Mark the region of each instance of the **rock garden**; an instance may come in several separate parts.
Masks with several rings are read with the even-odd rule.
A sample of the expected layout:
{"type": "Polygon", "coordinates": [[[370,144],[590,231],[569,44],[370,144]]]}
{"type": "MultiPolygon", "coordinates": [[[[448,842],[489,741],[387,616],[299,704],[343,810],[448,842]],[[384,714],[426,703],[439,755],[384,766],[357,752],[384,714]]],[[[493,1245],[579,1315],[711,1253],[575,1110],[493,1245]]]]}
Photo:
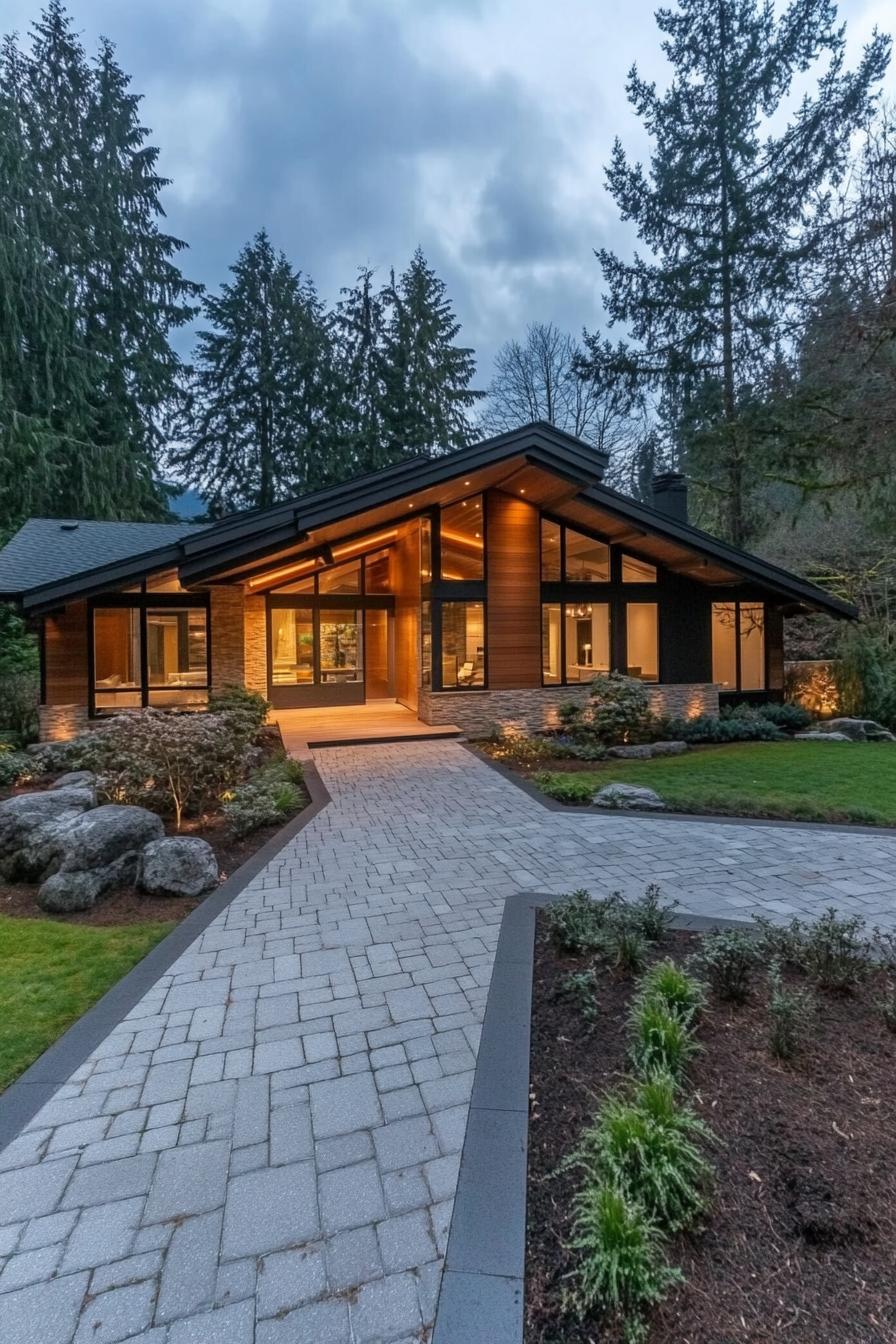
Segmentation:
{"type": "Polygon", "coordinates": [[[896,1338],[896,1136],[891,1122],[896,1096],[896,948],[892,940],[831,912],[815,924],[756,925],[702,934],[676,929],[656,887],[629,906],[616,897],[594,902],[583,891],[539,913],[533,987],[526,1268],[526,1344],[672,1344],[758,1344],[784,1339],[799,1344],[886,1344],[896,1338]]]}
{"type": "Polygon", "coordinates": [[[800,705],[782,702],[722,708],[720,715],[671,720],[651,713],[643,684],[615,673],[595,678],[588,705],[560,705],[558,730],[532,737],[506,734],[475,745],[490,758],[529,780],[548,796],[567,805],[654,812],[668,811],[896,826],[896,736],[887,727],[868,719],[844,717],[816,719],[800,705]]]}
{"type": "Polygon", "coordinates": [[[306,801],[300,766],[286,759],[277,730],[265,727],[268,706],[261,697],[233,688],[213,697],[208,713],[179,715],[150,710],[97,722],[93,729],[69,743],[46,745],[0,755],[0,771],[11,795],[0,801],[0,885],[0,912],[63,915],[95,911],[111,897],[119,917],[123,896],[130,893],[133,912],[146,918],[146,898],[180,900],[180,913],[217,886],[220,880],[306,801]]]}

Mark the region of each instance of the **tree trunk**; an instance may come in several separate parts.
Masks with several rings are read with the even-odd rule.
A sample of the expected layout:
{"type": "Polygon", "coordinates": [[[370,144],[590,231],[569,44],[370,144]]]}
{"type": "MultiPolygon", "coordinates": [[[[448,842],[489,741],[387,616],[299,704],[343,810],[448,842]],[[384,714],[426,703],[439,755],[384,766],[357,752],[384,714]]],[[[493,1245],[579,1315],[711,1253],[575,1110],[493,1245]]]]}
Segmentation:
{"type": "Polygon", "coordinates": [[[717,137],[720,171],[720,232],[722,332],[723,401],[724,420],[727,428],[728,520],[729,538],[734,545],[742,545],[745,537],[745,522],[743,514],[743,465],[740,440],[736,424],[737,416],[733,340],[733,313],[730,202],[730,163],[728,154],[726,112],[727,106],[726,57],[727,30],[724,0],[718,0],[720,51],[717,102],[717,137]]]}

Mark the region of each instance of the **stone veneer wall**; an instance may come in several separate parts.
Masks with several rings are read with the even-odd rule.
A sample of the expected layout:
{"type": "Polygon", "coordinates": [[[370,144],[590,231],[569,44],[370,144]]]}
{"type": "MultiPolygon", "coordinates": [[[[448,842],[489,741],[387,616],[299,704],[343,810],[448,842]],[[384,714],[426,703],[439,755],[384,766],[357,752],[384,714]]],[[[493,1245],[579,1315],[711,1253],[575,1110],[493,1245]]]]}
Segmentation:
{"type": "Polygon", "coordinates": [[[63,705],[47,705],[43,704],[38,707],[39,730],[38,734],[40,742],[56,742],[69,741],[88,727],[88,711],[86,705],[73,704],[63,705]]]}
{"type": "MultiPolygon", "coordinates": [[[[520,732],[530,734],[559,726],[557,711],[559,705],[572,702],[584,705],[589,697],[590,685],[584,684],[579,686],[561,686],[522,690],[438,692],[420,690],[418,713],[423,722],[433,725],[455,724],[471,737],[486,737],[495,732],[520,732]]],[[[718,687],[714,684],[677,684],[646,687],[654,713],[677,717],[695,717],[701,714],[717,715],[719,710],[718,687]]]]}
{"type": "Polygon", "coordinates": [[[239,684],[267,696],[267,644],[266,603],[263,595],[246,594],[241,587],[216,586],[211,588],[211,630],[212,688],[218,689],[228,684],[239,684]]]}

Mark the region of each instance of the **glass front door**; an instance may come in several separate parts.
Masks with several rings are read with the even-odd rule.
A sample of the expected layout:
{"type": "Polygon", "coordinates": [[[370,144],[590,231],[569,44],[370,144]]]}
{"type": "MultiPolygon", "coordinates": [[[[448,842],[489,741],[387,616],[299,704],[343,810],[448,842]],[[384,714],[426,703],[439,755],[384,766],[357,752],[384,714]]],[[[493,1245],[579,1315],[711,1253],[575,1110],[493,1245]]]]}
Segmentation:
{"type": "Polygon", "coordinates": [[[330,597],[301,606],[286,597],[276,597],[269,603],[269,697],[276,708],[305,707],[361,703],[367,698],[384,698],[394,695],[392,667],[392,612],[382,606],[365,608],[365,602],[339,602],[330,597]]]}

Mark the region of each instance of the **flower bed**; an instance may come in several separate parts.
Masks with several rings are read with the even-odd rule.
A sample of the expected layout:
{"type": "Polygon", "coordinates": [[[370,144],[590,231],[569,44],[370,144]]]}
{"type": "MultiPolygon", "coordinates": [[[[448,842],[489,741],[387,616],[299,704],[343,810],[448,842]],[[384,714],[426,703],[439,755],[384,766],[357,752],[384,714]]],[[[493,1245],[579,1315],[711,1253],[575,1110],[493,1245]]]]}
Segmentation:
{"type": "Polygon", "coordinates": [[[568,908],[559,937],[550,911],[540,915],[536,937],[531,1063],[525,1344],[617,1344],[642,1338],[656,1344],[758,1344],[780,1339],[805,1344],[880,1344],[896,1339],[896,1133],[891,1122],[896,1094],[896,1021],[892,943],[866,947],[861,926],[829,918],[817,928],[712,940],[670,930],[645,947],[642,935],[621,939],[618,927],[596,932],[583,901],[568,908]],[[698,1000],[680,999],[687,1040],[674,1093],[674,1126],[696,1153],[696,1163],[643,1117],[658,1102],[643,1095],[658,1060],[643,1055],[643,1002],[658,992],[642,979],[650,966],[666,959],[703,985],[698,1000]],[[630,1219],[608,1205],[615,1191],[630,1219]]]}

